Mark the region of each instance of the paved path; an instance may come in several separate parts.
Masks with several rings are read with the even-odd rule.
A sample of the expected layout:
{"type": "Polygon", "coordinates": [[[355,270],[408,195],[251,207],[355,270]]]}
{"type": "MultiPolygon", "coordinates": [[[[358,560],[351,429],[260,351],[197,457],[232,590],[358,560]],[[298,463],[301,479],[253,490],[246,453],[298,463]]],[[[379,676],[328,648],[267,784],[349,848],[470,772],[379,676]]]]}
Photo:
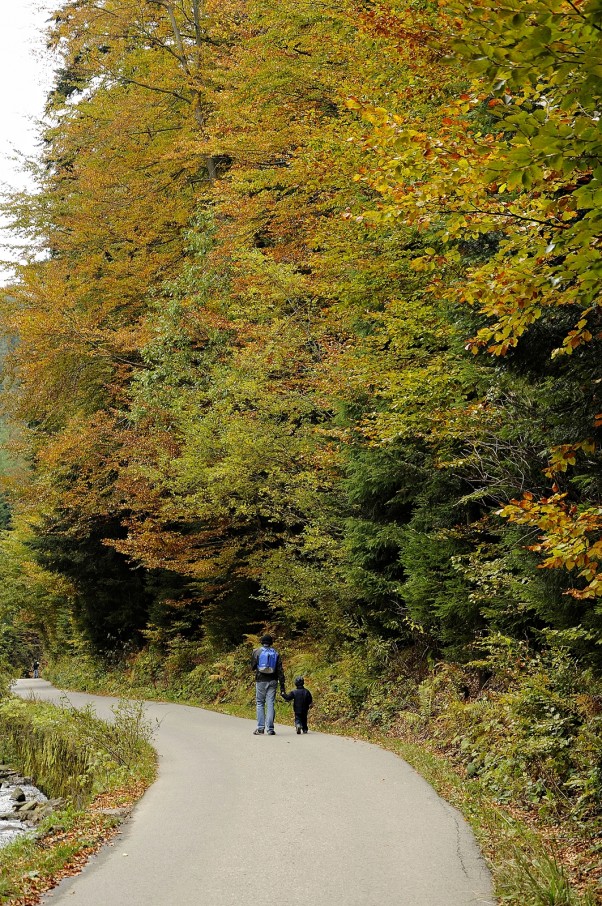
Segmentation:
{"type": "MultiPolygon", "coordinates": [[[[270,903],[285,906],[492,906],[490,878],[469,829],[458,812],[446,803],[400,758],[368,743],[317,733],[297,737],[291,727],[276,725],[277,736],[252,736],[253,722],[182,705],[148,703],[148,715],[162,721],[155,741],[160,757],[160,777],[139,803],[112,847],[105,847],[79,876],[67,879],[43,900],[49,906],[241,906],[246,903],[270,903]]],[[[44,680],[20,680],[16,692],[55,701],[60,693],[44,680]]],[[[93,701],[99,717],[109,716],[113,699],[69,692],[69,700],[77,706],[93,701]]]]}

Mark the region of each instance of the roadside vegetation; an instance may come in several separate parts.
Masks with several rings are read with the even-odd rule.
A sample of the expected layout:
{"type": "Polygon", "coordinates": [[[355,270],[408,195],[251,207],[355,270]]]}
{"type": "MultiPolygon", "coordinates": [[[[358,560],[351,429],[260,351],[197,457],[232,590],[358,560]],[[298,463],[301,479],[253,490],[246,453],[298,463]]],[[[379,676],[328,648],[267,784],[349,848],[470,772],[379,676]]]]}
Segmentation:
{"type": "Polygon", "coordinates": [[[49,798],[62,799],[64,804],[46,818],[31,832],[0,849],[0,903],[15,906],[37,902],[39,896],[59,882],[61,878],[80,871],[90,855],[111,838],[123,818],[155,777],[156,769],[155,752],[151,745],[152,728],[140,703],[122,702],[114,709],[114,720],[110,725],[98,719],[91,708],[79,711],[64,702],[62,707],[6,696],[0,699],[0,760],[32,778],[34,782],[49,798]]]}

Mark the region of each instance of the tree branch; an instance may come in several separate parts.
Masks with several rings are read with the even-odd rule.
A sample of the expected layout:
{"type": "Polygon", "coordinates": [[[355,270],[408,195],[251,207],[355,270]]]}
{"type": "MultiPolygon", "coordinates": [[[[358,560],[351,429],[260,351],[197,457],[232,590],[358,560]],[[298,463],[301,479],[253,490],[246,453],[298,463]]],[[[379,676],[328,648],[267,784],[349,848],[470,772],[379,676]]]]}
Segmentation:
{"type": "Polygon", "coordinates": [[[165,89],[143,83],[128,77],[120,77],[120,81],[125,84],[132,84],[150,91],[170,95],[189,104],[191,103],[190,99],[174,90],[165,89]]]}
{"type": "Polygon", "coordinates": [[[167,13],[175,40],[178,53],[173,55],[179,60],[182,67],[188,76],[191,75],[189,67],[188,60],[184,46],[181,33],[176,19],[172,3],[165,0],[148,0],[152,3],[163,8],[167,13]]]}
{"type": "Polygon", "coordinates": [[[599,32],[602,32],[602,28],[596,24],[584,13],[580,10],[572,0],[565,0],[568,4],[580,18],[584,20],[589,25],[599,32]]]}
{"type": "Polygon", "coordinates": [[[549,220],[543,220],[533,217],[521,215],[511,211],[497,212],[475,209],[471,211],[453,210],[441,210],[437,213],[448,214],[461,214],[467,216],[479,214],[496,217],[509,217],[523,221],[537,223],[546,226],[563,229],[567,228],[570,224],[549,220]]]}
{"type": "Polygon", "coordinates": [[[193,7],[194,23],[196,40],[197,48],[200,48],[202,42],[201,21],[201,17],[200,0],[193,0],[193,7]]]}

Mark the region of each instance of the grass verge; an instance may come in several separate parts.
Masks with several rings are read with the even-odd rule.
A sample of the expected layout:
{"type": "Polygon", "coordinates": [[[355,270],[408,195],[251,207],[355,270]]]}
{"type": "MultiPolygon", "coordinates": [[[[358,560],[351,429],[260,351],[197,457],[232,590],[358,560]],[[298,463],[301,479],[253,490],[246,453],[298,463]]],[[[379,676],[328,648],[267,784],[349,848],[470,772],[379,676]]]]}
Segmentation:
{"type": "Polygon", "coordinates": [[[114,722],[109,726],[97,718],[91,708],[79,712],[69,706],[59,707],[44,703],[7,698],[0,701],[0,757],[20,771],[33,776],[36,782],[48,796],[65,798],[65,807],[46,818],[36,830],[35,835],[23,837],[0,850],[0,903],[4,906],[33,906],[43,893],[55,886],[62,878],[79,872],[90,855],[114,835],[120,823],[156,776],[156,755],[150,743],[152,730],[139,703],[121,703],[114,711],[114,722]]]}
{"type": "Polygon", "coordinates": [[[595,906],[597,899],[594,891],[580,891],[571,881],[556,855],[550,851],[545,838],[539,830],[528,823],[528,815],[513,814],[508,808],[502,807],[484,792],[479,780],[465,779],[447,760],[428,751],[424,747],[388,738],[380,738],[376,741],[401,756],[451,804],[460,810],[470,825],[491,870],[497,899],[501,903],[516,906],[595,906]]]}

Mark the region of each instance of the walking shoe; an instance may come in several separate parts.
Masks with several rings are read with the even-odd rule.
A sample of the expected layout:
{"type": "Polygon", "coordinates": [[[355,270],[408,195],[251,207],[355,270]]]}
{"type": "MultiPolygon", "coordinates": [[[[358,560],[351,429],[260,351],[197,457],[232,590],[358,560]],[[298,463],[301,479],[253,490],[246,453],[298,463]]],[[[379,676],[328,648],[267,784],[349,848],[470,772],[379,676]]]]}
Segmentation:
{"type": "Polygon", "coordinates": [[[296,732],[298,735],[301,734],[301,728],[300,726],[296,726],[296,732]]]}
{"type": "Polygon", "coordinates": [[[265,730],[257,728],[259,729],[255,729],[253,736],[254,735],[263,735],[265,730]]]}
{"type": "Polygon", "coordinates": [[[272,729],[271,729],[267,731],[267,735],[276,735],[274,730],[272,729]]]}
{"type": "Polygon", "coordinates": [[[303,733],[306,734],[308,733],[308,730],[303,730],[303,733]]]}

